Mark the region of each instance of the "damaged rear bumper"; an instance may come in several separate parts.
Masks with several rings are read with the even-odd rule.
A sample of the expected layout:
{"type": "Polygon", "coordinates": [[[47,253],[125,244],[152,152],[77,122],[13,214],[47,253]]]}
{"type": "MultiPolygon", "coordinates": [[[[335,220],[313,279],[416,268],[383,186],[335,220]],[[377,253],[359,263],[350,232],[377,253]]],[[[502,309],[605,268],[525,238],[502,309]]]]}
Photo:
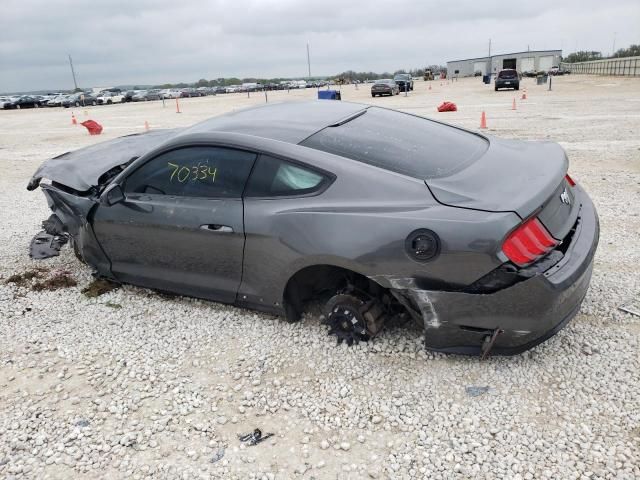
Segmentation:
{"type": "Polygon", "coordinates": [[[422,290],[415,288],[396,290],[420,310],[425,325],[425,345],[427,349],[441,352],[467,354],[485,354],[491,337],[495,340],[490,346],[492,354],[513,355],[527,350],[550,338],[567,324],[578,311],[588,289],[593,267],[593,259],[599,239],[599,221],[593,204],[584,191],[577,186],[576,200],[581,202],[580,213],[571,242],[561,259],[547,270],[504,289],[488,294],[422,290]]]}

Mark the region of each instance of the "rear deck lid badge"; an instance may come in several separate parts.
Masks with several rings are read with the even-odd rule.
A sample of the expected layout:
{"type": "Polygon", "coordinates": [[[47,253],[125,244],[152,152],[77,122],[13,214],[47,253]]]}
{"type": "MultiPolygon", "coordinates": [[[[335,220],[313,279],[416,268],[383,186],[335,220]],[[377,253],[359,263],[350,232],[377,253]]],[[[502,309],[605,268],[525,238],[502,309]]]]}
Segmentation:
{"type": "Polygon", "coordinates": [[[566,187],[560,195],[560,198],[562,202],[568,205],[571,205],[571,199],[568,192],[567,193],[566,187]]]}

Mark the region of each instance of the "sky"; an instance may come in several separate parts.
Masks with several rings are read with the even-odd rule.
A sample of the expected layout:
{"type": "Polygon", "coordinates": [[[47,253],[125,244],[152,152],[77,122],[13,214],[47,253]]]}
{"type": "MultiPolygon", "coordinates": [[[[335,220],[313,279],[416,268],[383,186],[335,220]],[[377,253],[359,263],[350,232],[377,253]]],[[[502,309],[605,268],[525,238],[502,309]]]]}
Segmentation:
{"type": "Polygon", "coordinates": [[[72,56],[80,87],[188,82],[222,77],[303,78],[307,76],[306,44],[310,45],[312,76],[329,76],[348,70],[381,72],[423,67],[452,60],[486,55],[490,37],[494,54],[530,50],[562,49],[564,55],[577,50],[595,50],[610,55],[615,40],[615,49],[640,43],[640,0],[538,0],[519,2],[484,0],[350,0],[319,2],[284,0],[2,0],[0,8],[0,92],[71,89],[73,85],[67,54],[72,56]]]}

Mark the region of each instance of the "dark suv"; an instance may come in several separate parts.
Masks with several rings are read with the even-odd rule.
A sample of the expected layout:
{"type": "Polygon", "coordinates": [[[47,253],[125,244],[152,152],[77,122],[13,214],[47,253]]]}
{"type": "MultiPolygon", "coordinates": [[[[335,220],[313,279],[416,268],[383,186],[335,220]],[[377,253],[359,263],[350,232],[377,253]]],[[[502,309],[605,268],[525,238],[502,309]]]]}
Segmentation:
{"type": "Polygon", "coordinates": [[[413,80],[410,74],[396,74],[393,79],[399,88],[400,92],[405,92],[405,84],[407,91],[413,91],[414,87],[413,80]]]}
{"type": "Polygon", "coordinates": [[[495,80],[495,91],[498,91],[499,88],[511,88],[519,91],[520,74],[514,69],[504,69],[499,72],[495,80]]]}

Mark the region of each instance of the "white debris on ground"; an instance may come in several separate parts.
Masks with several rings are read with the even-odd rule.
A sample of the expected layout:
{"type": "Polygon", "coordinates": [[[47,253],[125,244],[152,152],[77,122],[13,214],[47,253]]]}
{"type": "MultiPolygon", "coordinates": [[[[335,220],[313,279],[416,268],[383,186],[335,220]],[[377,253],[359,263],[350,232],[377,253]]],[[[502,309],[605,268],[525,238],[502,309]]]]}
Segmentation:
{"type": "MultiPolygon", "coordinates": [[[[86,478],[234,479],[355,478],[622,479],[640,478],[640,319],[617,309],[640,292],[640,136],[640,79],[621,79],[572,76],[554,78],[552,93],[525,78],[529,97],[511,111],[513,92],[494,92],[474,78],[448,84],[418,82],[409,97],[371,99],[366,86],[343,88],[343,98],[398,108],[476,129],[483,109],[492,134],[524,139],[547,138],[561,142],[569,154],[572,175],[585,186],[599,209],[602,231],[591,288],[578,316],[554,338],[524,355],[480,361],[476,358],[428,354],[423,349],[421,331],[398,328],[356,347],[338,346],[313,316],[295,325],[255,312],[194,299],[176,298],[128,285],[91,299],[80,292],[91,282],[90,272],[66,246],[60,257],[38,262],[28,259],[27,245],[49,212],[41,192],[26,192],[26,182],[41,160],[81,146],[142,129],[146,119],[152,128],[186,125],[218,113],[264,101],[263,96],[238,94],[184,100],[181,116],[157,102],[99,107],[74,112],[81,118],[95,118],[106,127],[103,136],[94,138],[70,124],[69,109],[0,112],[0,371],[0,477],[51,479],[86,478]],[[237,437],[258,429],[275,435],[252,447],[240,442],[237,437]],[[458,112],[438,114],[434,108],[445,99],[458,103],[458,112]],[[64,281],[47,285],[43,282],[55,275],[64,281]],[[9,278],[30,271],[34,278],[9,278]]],[[[269,101],[298,100],[315,96],[315,90],[270,93],[269,101]]]]}

